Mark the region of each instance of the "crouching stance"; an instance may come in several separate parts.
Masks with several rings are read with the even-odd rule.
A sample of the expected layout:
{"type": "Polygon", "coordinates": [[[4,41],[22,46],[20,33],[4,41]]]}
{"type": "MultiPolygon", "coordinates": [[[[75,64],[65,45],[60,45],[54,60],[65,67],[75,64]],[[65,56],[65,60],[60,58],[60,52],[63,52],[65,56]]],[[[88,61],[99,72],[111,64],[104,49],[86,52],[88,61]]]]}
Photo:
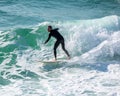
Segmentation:
{"type": "Polygon", "coordinates": [[[48,32],[50,32],[49,35],[48,39],[45,41],[45,45],[50,39],[52,35],[55,39],[56,38],[57,41],[55,42],[54,47],[54,56],[56,61],[57,59],[57,54],[56,50],[61,43],[62,47],[62,48],[64,52],[65,52],[68,57],[69,60],[70,58],[70,56],[68,52],[65,48],[65,44],[63,36],[58,32],[58,28],[54,29],[52,29],[52,26],[48,26],[48,32]]]}

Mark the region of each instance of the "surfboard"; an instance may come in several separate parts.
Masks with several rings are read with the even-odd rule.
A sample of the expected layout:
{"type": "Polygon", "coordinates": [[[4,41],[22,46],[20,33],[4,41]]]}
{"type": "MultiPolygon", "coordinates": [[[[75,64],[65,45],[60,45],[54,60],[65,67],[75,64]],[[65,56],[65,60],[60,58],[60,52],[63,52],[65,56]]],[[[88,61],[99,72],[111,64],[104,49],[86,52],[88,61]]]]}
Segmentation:
{"type": "Polygon", "coordinates": [[[55,60],[57,61],[51,60],[46,60],[40,61],[38,62],[45,63],[58,63],[63,62],[67,62],[67,60],[63,59],[59,60],[55,60]]]}

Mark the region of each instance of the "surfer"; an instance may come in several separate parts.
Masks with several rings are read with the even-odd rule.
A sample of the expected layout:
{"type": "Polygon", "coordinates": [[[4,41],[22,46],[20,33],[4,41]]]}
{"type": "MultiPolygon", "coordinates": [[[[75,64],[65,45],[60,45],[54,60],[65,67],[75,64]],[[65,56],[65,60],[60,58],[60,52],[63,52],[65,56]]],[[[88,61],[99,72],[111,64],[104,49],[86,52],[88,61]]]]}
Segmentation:
{"type": "Polygon", "coordinates": [[[54,29],[52,29],[52,26],[48,26],[48,32],[50,32],[48,38],[45,42],[44,44],[46,44],[50,39],[52,35],[55,39],[56,38],[57,41],[55,42],[54,47],[54,52],[55,62],[57,59],[57,54],[56,50],[61,43],[62,47],[62,48],[64,52],[65,52],[68,57],[69,60],[70,58],[70,56],[68,52],[65,48],[65,44],[63,36],[58,32],[58,28],[54,29]]]}

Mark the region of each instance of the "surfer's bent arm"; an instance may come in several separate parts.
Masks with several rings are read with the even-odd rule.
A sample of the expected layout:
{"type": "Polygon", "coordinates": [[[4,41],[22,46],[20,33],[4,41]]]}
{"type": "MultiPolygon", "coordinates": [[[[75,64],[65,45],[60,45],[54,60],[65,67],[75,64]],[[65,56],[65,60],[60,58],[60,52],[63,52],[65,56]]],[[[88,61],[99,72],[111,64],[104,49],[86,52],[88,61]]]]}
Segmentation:
{"type": "Polygon", "coordinates": [[[47,40],[46,39],[45,44],[50,40],[51,36],[51,34],[49,34],[49,36],[47,40]]]}

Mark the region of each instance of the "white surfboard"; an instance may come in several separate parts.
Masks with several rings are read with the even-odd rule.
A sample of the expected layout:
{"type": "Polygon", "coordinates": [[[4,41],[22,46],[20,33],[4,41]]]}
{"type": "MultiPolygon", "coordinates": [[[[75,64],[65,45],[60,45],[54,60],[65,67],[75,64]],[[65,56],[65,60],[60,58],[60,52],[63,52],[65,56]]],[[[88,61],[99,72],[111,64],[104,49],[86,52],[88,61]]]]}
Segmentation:
{"type": "Polygon", "coordinates": [[[67,62],[69,60],[61,59],[59,60],[55,60],[57,61],[51,60],[46,60],[40,61],[38,62],[45,63],[58,63],[63,62],[67,62]]]}

